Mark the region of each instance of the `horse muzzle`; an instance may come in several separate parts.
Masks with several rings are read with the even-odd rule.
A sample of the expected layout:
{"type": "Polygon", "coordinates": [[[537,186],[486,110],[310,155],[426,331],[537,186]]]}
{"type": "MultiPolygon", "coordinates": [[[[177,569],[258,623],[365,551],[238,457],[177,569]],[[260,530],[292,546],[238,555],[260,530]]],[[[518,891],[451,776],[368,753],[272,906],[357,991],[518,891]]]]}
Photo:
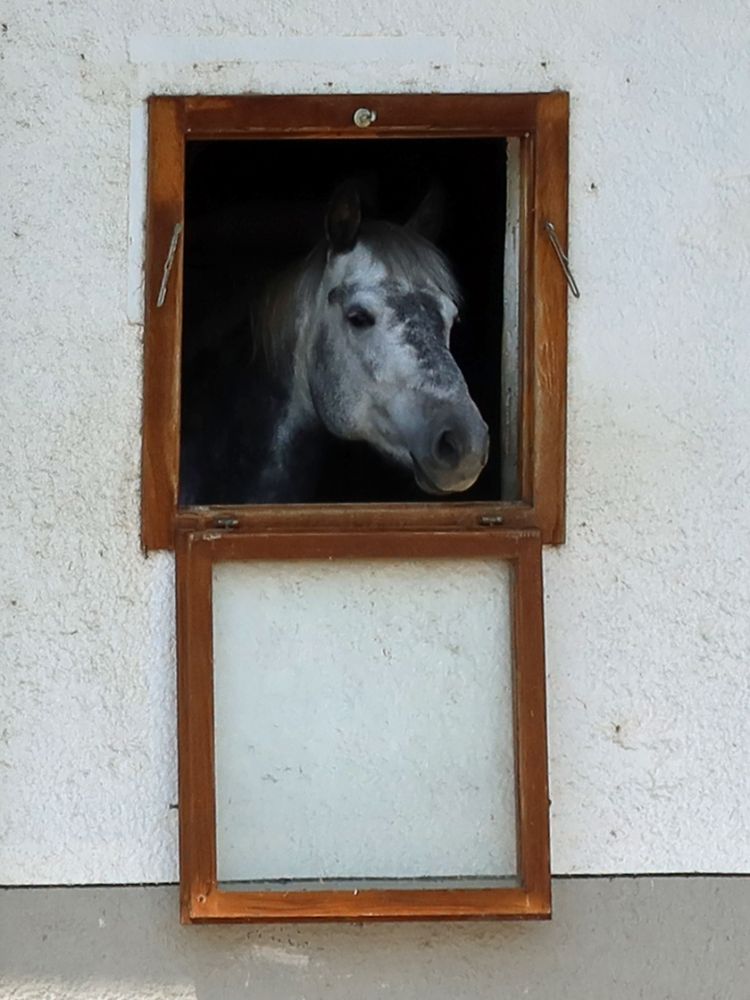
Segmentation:
{"type": "Polygon", "coordinates": [[[468,413],[458,415],[451,411],[439,415],[439,419],[430,421],[427,431],[410,451],[416,484],[425,492],[435,495],[466,491],[474,484],[487,463],[489,448],[489,430],[474,405],[468,413]]]}

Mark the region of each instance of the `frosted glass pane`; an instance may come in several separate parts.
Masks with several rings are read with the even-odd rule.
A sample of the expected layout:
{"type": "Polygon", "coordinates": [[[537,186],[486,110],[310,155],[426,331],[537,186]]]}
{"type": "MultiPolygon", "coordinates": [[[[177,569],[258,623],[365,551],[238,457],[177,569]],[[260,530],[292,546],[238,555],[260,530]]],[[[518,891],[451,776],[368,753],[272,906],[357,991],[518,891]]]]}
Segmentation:
{"type": "Polygon", "coordinates": [[[331,878],[510,877],[517,873],[513,742],[510,611],[511,569],[499,560],[260,561],[216,564],[213,577],[218,879],[222,881],[331,878]]]}

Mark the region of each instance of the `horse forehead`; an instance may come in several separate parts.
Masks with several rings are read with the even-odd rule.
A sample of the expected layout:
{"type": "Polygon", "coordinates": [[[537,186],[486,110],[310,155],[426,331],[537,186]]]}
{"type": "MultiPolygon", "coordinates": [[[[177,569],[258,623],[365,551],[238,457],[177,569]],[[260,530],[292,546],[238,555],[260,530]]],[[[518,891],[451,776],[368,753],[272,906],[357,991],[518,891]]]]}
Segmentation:
{"type": "Polygon", "coordinates": [[[346,254],[335,256],[330,264],[331,276],[334,284],[354,286],[367,286],[380,285],[388,280],[388,271],[383,261],[376,257],[365,245],[357,244],[353,250],[346,254]]]}

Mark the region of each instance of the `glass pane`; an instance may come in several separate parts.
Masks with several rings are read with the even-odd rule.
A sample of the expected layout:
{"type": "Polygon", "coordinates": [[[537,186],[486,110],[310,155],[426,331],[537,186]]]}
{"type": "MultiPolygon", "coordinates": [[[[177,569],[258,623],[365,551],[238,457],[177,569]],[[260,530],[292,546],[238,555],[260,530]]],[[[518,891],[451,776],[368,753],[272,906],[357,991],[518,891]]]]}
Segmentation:
{"type": "Polygon", "coordinates": [[[216,564],[213,580],[218,881],[243,889],[250,882],[289,880],[499,879],[514,878],[517,870],[510,611],[511,568],[499,560],[254,561],[216,564]]]}

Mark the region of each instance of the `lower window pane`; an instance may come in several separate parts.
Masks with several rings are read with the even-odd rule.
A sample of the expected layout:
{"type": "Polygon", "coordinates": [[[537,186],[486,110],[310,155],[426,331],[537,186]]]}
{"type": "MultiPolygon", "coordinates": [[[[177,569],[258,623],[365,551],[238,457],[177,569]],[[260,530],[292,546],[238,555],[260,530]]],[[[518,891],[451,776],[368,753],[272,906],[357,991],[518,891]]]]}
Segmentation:
{"type": "Polygon", "coordinates": [[[354,887],[372,879],[384,887],[429,878],[432,884],[501,884],[516,880],[516,794],[513,728],[511,604],[512,568],[499,559],[246,561],[215,563],[213,571],[215,742],[218,880],[227,889],[311,887],[354,887]]]}

